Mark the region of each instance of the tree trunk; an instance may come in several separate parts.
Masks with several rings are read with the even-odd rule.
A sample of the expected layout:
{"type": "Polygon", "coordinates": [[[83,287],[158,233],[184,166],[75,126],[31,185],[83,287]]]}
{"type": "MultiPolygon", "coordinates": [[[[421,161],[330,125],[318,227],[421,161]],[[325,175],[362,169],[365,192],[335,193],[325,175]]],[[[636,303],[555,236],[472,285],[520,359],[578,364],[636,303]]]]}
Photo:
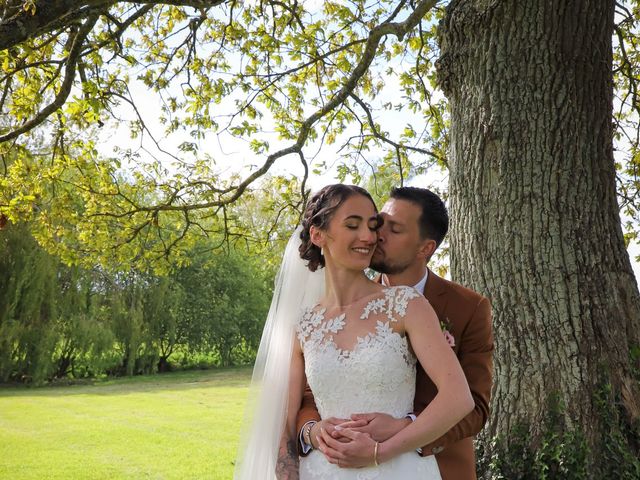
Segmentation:
{"type": "Polygon", "coordinates": [[[171,371],[171,365],[168,361],[169,356],[161,355],[158,360],[157,365],[157,369],[158,373],[165,373],[171,371]]]}
{"type": "Polygon", "coordinates": [[[451,147],[450,156],[451,266],[453,279],[490,297],[494,309],[495,351],[495,379],[491,415],[483,436],[486,456],[491,455],[488,441],[499,435],[509,443],[523,427],[530,447],[540,449],[549,428],[550,405],[562,432],[578,432],[590,450],[589,468],[612,461],[603,450],[611,427],[604,419],[603,408],[615,410],[614,401],[622,406],[613,416],[625,436],[623,443],[637,454],[639,406],[638,385],[638,359],[631,354],[640,344],[640,296],[623,240],[616,198],[612,135],[612,37],[614,21],[614,0],[463,0],[451,2],[440,28],[441,57],[438,63],[439,80],[451,104],[451,147]]]}

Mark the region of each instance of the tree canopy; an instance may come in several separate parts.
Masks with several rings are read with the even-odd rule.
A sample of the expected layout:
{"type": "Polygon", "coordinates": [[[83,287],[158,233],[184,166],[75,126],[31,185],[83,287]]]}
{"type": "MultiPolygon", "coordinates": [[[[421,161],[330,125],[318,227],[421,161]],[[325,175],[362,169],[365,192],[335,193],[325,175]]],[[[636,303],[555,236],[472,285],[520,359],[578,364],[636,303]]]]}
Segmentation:
{"type": "Polygon", "coordinates": [[[296,162],[301,175],[278,175],[278,197],[289,198],[283,205],[298,209],[305,198],[310,170],[319,171],[334,158],[312,162],[317,148],[339,141],[343,164],[338,168],[343,176],[369,174],[361,168],[378,160],[366,156],[375,147],[397,177],[405,177],[434,162],[445,163],[446,115],[442,96],[434,93],[435,22],[442,11],[434,8],[435,2],[352,2],[115,2],[8,2],[2,16],[2,110],[7,113],[0,127],[4,171],[0,209],[12,221],[35,217],[39,242],[71,261],[82,252],[101,256],[102,251],[118,258],[157,258],[181,251],[176,247],[192,232],[245,232],[231,206],[278,162],[296,162]],[[100,131],[119,123],[122,111],[129,108],[135,117],[128,125],[131,136],[141,138],[141,148],[118,151],[113,159],[99,154],[96,144],[100,131]],[[212,158],[205,145],[218,135],[226,142],[241,142],[252,151],[249,166],[223,171],[221,158],[212,158]],[[421,127],[407,123],[399,138],[390,138],[377,118],[378,111],[410,111],[425,121],[421,127]],[[143,149],[147,139],[164,149],[159,137],[183,138],[177,150],[154,156],[143,149]],[[160,103],[162,133],[144,111],[149,100],[160,103]],[[150,90],[142,99],[132,93],[140,83],[150,90]],[[383,105],[375,102],[384,88],[391,92],[383,105]]]}
{"type": "MultiPolygon", "coordinates": [[[[448,120],[446,101],[438,87],[435,64],[439,54],[437,24],[448,2],[418,1],[283,2],[279,1],[65,1],[11,0],[4,2],[0,19],[1,110],[0,151],[3,161],[0,213],[13,221],[34,218],[39,241],[71,262],[85,255],[122,259],[134,257],[145,263],[172,254],[180,258],[180,244],[193,233],[223,232],[228,236],[247,233],[231,207],[279,162],[297,165],[299,182],[284,174],[280,179],[280,195],[287,195],[294,212],[305,199],[309,171],[319,172],[337,160],[340,176],[356,178],[383,170],[399,182],[435,164],[446,167],[448,120]],[[97,149],[101,132],[126,122],[130,136],[139,139],[139,148],[122,148],[109,158],[97,149]],[[223,155],[212,156],[209,144],[216,141],[243,144],[251,153],[245,164],[225,169],[223,155]],[[320,148],[333,144],[339,160],[318,155],[320,148]],[[161,108],[159,122],[145,113],[151,101],[161,108]],[[178,147],[166,151],[166,138],[177,139],[178,147]],[[139,94],[142,84],[149,94],[139,94]],[[122,118],[127,110],[133,117],[122,118]]],[[[618,97],[615,119],[619,149],[619,195],[630,240],[637,237],[638,163],[637,30],[638,4],[626,1],[617,6],[615,79],[618,97]]]]}

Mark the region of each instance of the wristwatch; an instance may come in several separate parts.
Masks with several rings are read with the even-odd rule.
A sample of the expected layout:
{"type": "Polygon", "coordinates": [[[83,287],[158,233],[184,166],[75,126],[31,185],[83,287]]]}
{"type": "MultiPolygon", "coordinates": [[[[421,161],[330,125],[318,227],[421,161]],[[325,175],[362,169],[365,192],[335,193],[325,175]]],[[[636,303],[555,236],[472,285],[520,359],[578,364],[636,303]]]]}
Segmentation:
{"type": "Polygon", "coordinates": [[[311,428],[318,422],[314,421],[310,421],[305,424],[302,434],[303,436],[303,440],[311,449],[315,449],[314,448],[311,438],[311,428]]]}

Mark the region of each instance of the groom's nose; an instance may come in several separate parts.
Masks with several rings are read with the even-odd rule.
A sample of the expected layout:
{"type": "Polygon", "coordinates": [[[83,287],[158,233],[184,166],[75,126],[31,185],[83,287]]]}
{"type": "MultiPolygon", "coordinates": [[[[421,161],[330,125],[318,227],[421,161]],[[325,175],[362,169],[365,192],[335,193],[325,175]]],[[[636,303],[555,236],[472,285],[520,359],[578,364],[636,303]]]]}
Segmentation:
{"type": "Polygon", "coordinates": [[[383,224],[377,231],[377,243],[384,243],[385,241],[385,228],[383,224]]]}

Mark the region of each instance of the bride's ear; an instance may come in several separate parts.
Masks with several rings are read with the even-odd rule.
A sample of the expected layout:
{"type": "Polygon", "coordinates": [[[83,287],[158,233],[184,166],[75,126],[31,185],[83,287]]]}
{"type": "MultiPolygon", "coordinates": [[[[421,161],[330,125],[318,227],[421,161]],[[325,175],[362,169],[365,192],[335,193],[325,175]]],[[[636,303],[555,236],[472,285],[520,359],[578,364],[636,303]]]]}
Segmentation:
{"type": "Polygon", "coordinates": [[[316,227],[317,226],[312,225],[310,228],[310,239],[313,244],[320,248],[324,247],[324,232],[316,227]]]}

